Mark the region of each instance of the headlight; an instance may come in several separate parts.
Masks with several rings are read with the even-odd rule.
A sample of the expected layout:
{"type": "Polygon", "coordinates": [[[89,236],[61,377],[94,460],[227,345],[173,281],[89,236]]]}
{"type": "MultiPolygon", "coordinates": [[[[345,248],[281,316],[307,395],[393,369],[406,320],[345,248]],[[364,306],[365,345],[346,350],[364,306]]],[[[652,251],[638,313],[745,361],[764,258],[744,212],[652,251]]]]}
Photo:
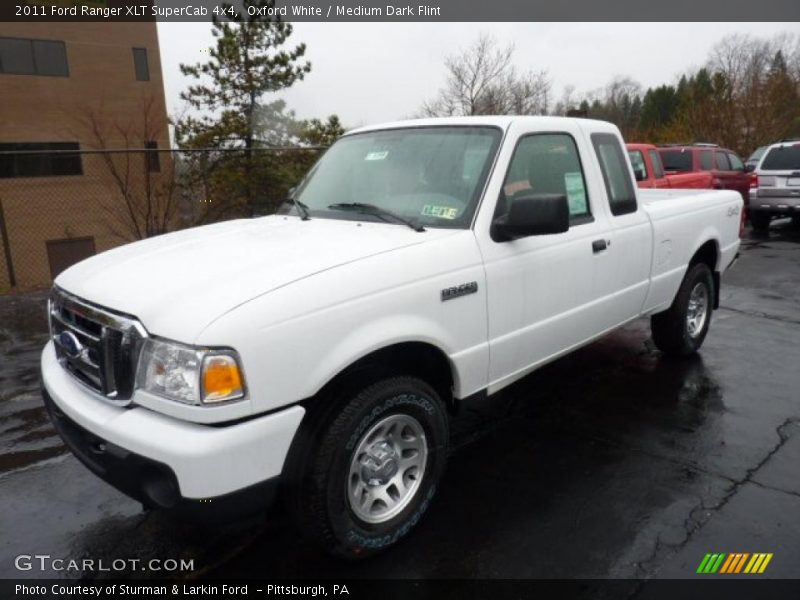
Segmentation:
{"type": "Polygon", "coordinates": [[[170,341],[148,338],[144,343],[140,356],[137,371],[136,387],[171,400],[193,405],[207,405],[244,398],[243,377],[235,353],[229,350],[218,350],[193,347],[170,341]]]}

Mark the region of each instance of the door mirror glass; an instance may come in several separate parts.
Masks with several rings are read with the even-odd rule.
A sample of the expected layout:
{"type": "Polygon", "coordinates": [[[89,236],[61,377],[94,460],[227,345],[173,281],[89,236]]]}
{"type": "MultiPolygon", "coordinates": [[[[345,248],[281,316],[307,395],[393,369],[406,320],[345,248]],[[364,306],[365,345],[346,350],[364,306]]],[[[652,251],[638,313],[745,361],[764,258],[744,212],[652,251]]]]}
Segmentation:
{"type": "Polygon", "coordinates": [[[495,241],[510,241],[515,239],[537,235],[544,235],[568,232],[570,214],[567,196],[562,194],[532,194],[517,197],[509,201],[508,211],[494,220],[492,226],[492,236],[495,241]]]}

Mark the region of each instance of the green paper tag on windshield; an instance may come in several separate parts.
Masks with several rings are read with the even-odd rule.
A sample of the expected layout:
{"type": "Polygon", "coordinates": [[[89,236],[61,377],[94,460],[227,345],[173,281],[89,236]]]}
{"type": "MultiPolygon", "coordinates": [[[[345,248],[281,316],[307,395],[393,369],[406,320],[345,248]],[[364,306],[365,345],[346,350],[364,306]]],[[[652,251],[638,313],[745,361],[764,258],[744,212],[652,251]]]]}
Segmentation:
{"type": "Polygon", "coordinates": [[[456,208],[432,205],[424,205],[422,209],[422,215],[436,217],[438,218],[452,220],[456,218],[459,210],[456,208]]]}

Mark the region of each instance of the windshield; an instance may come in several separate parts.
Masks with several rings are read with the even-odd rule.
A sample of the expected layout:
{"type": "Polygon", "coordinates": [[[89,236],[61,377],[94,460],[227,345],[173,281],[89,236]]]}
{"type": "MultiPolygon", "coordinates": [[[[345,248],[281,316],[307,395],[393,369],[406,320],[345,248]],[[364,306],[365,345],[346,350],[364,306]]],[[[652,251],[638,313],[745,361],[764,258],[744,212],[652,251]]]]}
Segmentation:
{"type": "Polygon", "coordinates": [[[296,192],[295,200],[305,206],[311,217],[386,221],[376,210],[341,210],[343,204],[369,204],[424,226],[435,227],[468,228],[502,134],[497,127],[455,127],[407,128],[369,132],[343,137],[332,146],[309,173],[296,192]]]}
{"type": "Polygon", "coordinates": [[[800,170],[800,144],[796,144],[791,146],[780,146],[772,148],[764,158],[761,166],[761,170],[800,170]]]}

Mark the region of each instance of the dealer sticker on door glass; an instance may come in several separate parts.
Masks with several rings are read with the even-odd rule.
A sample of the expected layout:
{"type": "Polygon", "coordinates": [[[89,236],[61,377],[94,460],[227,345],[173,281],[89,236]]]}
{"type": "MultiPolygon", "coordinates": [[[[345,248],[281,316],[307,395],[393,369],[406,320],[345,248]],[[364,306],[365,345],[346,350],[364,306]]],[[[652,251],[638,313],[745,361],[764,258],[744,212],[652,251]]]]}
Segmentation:
{"type": "Polygon", "coordinates": [[[368,161],[373,161],[384,160],[388,156],[389,152],[387,151],[381,151],[377,152],[371,152],[366,155],[365,160],[368,161]]]}
{"type": "Polygon", "coordinates": [[[438,218],[451,220],[456,218],[459,210],[456,208],[432,205],[424,205],[422,209],[422,215],[436,217],[438,218]]]}
{"type": "Polygon", "coordinates": [[[564,174],[565,187],[569,205],[569,210],[571,215],[585,214],[587,211],[587,206],[586,193],[582,174],[579,172],[568,172],[564,174]]]}

